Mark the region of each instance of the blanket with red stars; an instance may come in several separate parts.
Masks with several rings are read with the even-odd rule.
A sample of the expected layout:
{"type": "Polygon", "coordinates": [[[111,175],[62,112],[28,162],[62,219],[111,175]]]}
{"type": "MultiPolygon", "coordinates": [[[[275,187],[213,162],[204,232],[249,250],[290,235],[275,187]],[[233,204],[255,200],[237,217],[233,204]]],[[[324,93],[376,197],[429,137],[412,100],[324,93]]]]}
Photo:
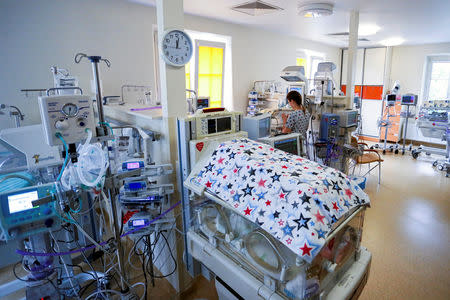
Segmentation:
{"type": "Polygon", "coordinates": [[[311,262],[325,244],[325,240],[333,224],[353,208],[362,205],[368,205],[370,201],[368,197],[359,186],[344,174],[336,170],[274,148],[268,145],[245,139],[231,141],[220,144],[194,180],[200,185],[232,206],[236,212],[258,225],[308,262],[311,262]]]}

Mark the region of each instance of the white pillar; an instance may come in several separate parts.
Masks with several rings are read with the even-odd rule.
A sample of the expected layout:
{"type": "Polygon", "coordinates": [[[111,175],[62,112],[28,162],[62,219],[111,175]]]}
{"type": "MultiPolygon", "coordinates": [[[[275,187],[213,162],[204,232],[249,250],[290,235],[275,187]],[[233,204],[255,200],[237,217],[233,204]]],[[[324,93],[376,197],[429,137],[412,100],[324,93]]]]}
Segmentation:
{"type": "Polygon", "coordinates": [[[352,10],[350,14],[349,31],[349,43],[348,50],[347,83],[347,108],[352,108],[352,103],[354,96],[354,88],[356,68],[357,50],[358,35],[359,17],[359,11],[352,10]]]}
{"type": "Polygon", "coordinates": [[[384,71],[383,82],[383,98],[387,92],[391,87],[391,80],[390,75],[391,77],[392,48],[391,46],[390,46],[386,48],[385,61],[384,71]]]}
{"type": "MultiPolygon", "coordinates": [[[[185,67],[175,67],[167,65],[159,52],[160,92],[163,115],[161,127],[162,127],[162,156],[165,160],[170,162],[176,171],[178,161],[176,119],[187,114],[187,107],[185,89],[185,67]]],[[[158,41],[160,46],[165,31],[169,29],[184,29],[184,17],[183,0],[156,0],[157,15],[158,35],[158,41]]],[[[184,290],[186,282],[186,268],[183,259],[184,247],[183,242],[183,238],[178,232],[171,236],[175,239],[177,267],[177,278],[175,283],[170,281],[174,286],[178,292],[184,290]]],[[[179,174],[172,174],[171,180],[175,187],[175,191],[171,198],[171,204],[175,204],[180,198],[177,181],[179,174]]],[[[177,218],[175,223],[180,233],[183,229],[181,218],[177,218]]],[[[181,204],[174,211],[174,215],[181,216],[181,204]]]]}
{"type": "MultiPolygon", "coordinates": [[[[184,67],[175,67],[167,65],[163,59],[159,55],[160,85],[161,101],[163,109],[163,117],[178,117],[186,115],[187,110],[187,105],[185,93],[185,71],[184,67]]],[[[161,45],[161,41],[164,33],[167,29],[184,29],[184,19],[183,0],[157,0],[157,14],[158,36],[159,45],[161,45]]]]}

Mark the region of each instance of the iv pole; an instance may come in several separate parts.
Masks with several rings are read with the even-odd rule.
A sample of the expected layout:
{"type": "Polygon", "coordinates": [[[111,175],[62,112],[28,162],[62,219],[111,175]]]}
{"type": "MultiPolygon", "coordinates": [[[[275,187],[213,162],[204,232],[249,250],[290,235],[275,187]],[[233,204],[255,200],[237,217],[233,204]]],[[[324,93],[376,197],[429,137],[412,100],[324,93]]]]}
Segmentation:
{"type": "MultiPolygon", "coordinates": [[[[113,223],[115,240],[117,244],[116,250],[118,261],[118,270],[120,277],[121,293],[126,294],[130,291],[124,280],[125,276],[123,261],[123,248],[120,235],[120,227],[117,220],[117,209],[115,199],[118,194],[117,188],[112,184],[106,187],[107,191],[107,195],[110,201],[113,223]]],[[[108,136],[108,129],[105,122],[103,107],[98,64],[103,60],[107,66],[110,67],[110,62],[106,59],[102,59],[101,56],[88,56],[82,53],[78,53],[75,57],[75,63],[79,64],[83,57],[89,59],[92,64],[93,75],[96,86],[96,99],[99,121],[99,126],[96,127],[97,136],[108,136]]],[[[109,166],[106,172],[106,179],[111,178],[111,171],[109,166]]],[[[107,148],[107,142],[103,141],[104,144],[107,148]]]]}

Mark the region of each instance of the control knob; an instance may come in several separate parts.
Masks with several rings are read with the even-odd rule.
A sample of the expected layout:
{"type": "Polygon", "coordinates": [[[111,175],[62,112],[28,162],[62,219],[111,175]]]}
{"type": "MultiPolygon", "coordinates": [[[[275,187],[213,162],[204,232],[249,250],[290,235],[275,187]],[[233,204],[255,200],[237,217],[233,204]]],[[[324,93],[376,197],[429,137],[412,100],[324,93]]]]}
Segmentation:
{"type": "Polygon", "coordinates": [[[69,122],[66,120],[60,120],[55,123],[55,128],[59,130],[64,131],[68,129],[69,129],[69,122]]]}

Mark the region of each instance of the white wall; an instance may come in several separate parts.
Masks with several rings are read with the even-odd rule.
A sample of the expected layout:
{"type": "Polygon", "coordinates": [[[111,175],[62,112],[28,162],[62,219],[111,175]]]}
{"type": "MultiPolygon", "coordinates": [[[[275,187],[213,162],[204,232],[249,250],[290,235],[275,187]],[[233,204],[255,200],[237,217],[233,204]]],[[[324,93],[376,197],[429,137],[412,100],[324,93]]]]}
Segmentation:
{"type": "MultiPolygon", "coordinates": [[[[53,83],[50,69],[52,65],[68,69],[74,75],[79,77],[81,86],[86,93],[90,92],[91,68],[87,62],[77,65],[72,61],[76,52],[83,52],[89,55],[101,55],[109,59],[112,64],[111,69],[101,68],[103,83],[104,95],[120,95],[120,87],[124,84],[134,84],[155,86],[154,73],[152,26],[156,21],[155,8],[132,3],[122,0],[41,0],[37,1],[17,0],[1,0],[0,5],[0,85],[2,92],[0,103],[14,104],[23,109],[26,115],[26,124],[39,123],[39,115],[36,96],[26,98],[20,89],[31,88],[50,88],[53,83]]],[[[231,36],[233,51],[233,109],[244,110],[247,103],[247,94],[254,80],[277,79],[282,68],[295,63],[297,49],[306,49],[325,53],[327,58],[339,65],[339,49],[313,42],[281,35],[243,26],[187,15],[185,19],[186,28],[199,31],[204,31],[231,36]]],[[[0,128],[14,126],[8,116],[0,114],[0,128]]]]}
{"type": "MultiPolygon", "coordinates": [[[[25,111],[27,124],[40,122],[36,96],[26,98],[18,90],[28,88],[52,88],[53,82],[50,66],[54,65],[69,69],[72,74],[79,77],[80,85],[85,92],[90,92],[91,66],[87,61],[77,65],[73,61],[76,52],[83,52],[89,55],[101,55],[109,59],[112,64],[111,68],[101,67],[104,95],[120,95],[120,87],[124,84],[154,85],[153,54],[153,44],[151,34],[152,24],[156,23],[155,10],[118,0],[105,0],[95,1],[83,0],[75,1],[63,0],[59,1],[45,0],[34,1],[20,0],[0,1],[0,85],[2,93],[0,103],[15,104],[25,111]]],[[[12,124],[4,114],[0,119],[0,129],[12,124]]]]}
{"type": "MultiPolygon", "coordinates": [[[[401,46],[393,47],[391,74],[390,78],[392,82],[388,85],[391,86],[393,81],[398,80],[401,86],[401,93],[413,93],[419,95],[420,98],[423,86],[425,61],[426,61],[426,56],[437,54],[450,53],[450,43],[442,43],[440,44],[432,44],[413,46],[401,46]]],[[[408,127],[407,138],[420,141],[426,141],[434,143],[444,143],[436,139],[430,139],[423,137],[417,129],[414,121],[410,118],[408,127]]],[[[419,102],[422,101],[419,97],[419,102]]]]}
{"type": "MultiPolygon", "coordinates": [[[[332,60],[338,67],[340,64],[340,52],[338,48],[300,39],[273,33],[253,28],[187,15],[185,18],[185,27],[189,29],[200,31],[207,31],[232,37],[233,85],[234,104],[233,109],[241,111],[245,110],[247,103],[247,95],[255,80],[277,80],[281,81],[279,74],[284,67],[295,64],[298,49],[306,49],[318,52],[324,53],[327,60],[332,60]]],[[[339,79],[340,69],[335,71],[335,79],[339,79]]]]}

